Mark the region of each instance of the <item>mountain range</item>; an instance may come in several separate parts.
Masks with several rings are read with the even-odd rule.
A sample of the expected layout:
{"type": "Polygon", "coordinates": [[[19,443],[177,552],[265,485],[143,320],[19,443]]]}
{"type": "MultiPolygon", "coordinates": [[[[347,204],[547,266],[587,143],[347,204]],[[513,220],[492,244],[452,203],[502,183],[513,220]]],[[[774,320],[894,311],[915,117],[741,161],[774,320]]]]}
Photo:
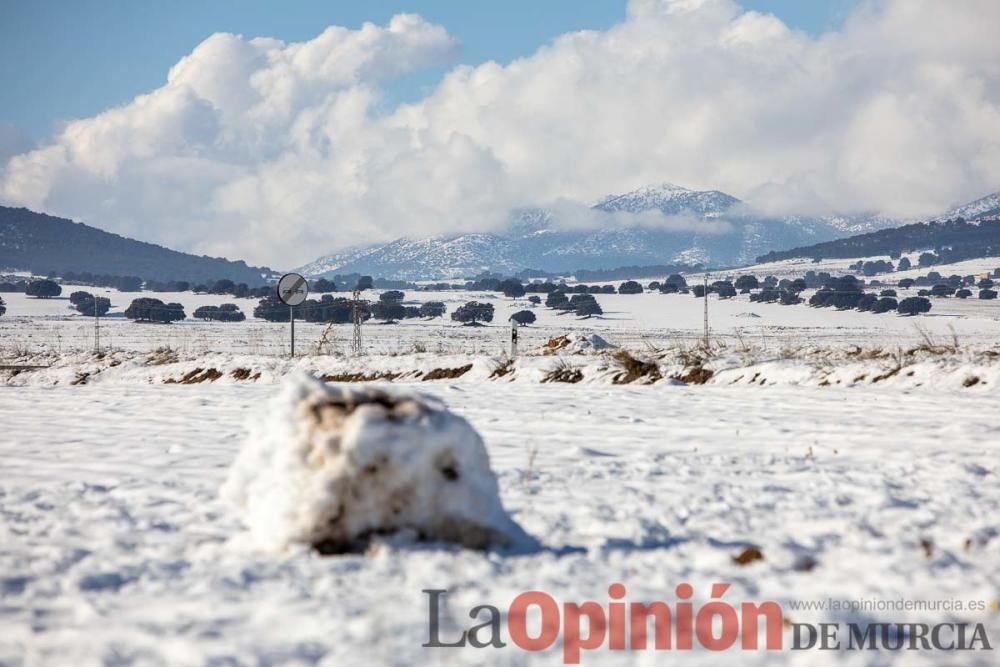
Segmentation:
{"type": "MultiPolygon", "coordinates": [[[[695,191],[666,183],[606,197],[590,206],[578,205],[522,209],[512,212],[503,233],[463,233],[415,239],[402,238],[386,243],[343,249],[298,269],[312,278],[356,273],[397,280],[438,279],[473,276],[485,272],[512,274],[528,268],[555,273],[668,264],[702,264],[715,267],[744,265],[775,251],[811,253],[817,244],[893,228],[915,222],[876,216],[760,216],[732,195],[717,191],[695,191]]],[[[156,281],[181,280],[203,282],[225,278],[253,286],[265,283],[276,274],[269,268],[248,266],[245,262],[189,254],[109,233],[88,225],[19,208],[0,207],[0,270],[27,270],[38,274],[75,272],[122,276],[133,275],[156,281]]],[[[994,193],[941,214],[937,219],[988,219],[1000,216],[1000,193],[994,193]]],[[[906,233],[912,239],[923,238],[918,227],[906,233]]]]}
{"type": "Polygon", "coordinates": [[[0,207],[0,269],[30,271],[37,275],[91,272],[99,275],[138,276],[144,279],[161,281],[180,280],[203,282],[225,278],[252,286],[262,285],[273,272],[269,268],[248,266],[245,262],[182,253],[153,244],[135,240],[66,219],[34,212],[24,208],[0,207]]]}
{"type": "MultiPolygon", "coordinates": [[[[603,198],[591,206],[567,210],[532,208],[513,211],[504,232],[452,234],[417,239],[401,238],[387,243],[346,249],[320,258],[298,269],[303,274],[315,277],[354,273],[408,280],[449,278],[476,275],[485,271],[508,274],[528,268],[551,272],[569,272],[579,269],[607,269],[625,265],[668,264],[699,264],[718,267],[746,264],[769,251],[800,247],[913,222],[875,215],[831,216],[769,216],[757,214],[735,197],[720,191],[697,191],[671,184],[661,184],[603,198]]],[[[945,214],[951,216],[981,214],[997,203],[1000,195],[992,195],[945,214]]]]}

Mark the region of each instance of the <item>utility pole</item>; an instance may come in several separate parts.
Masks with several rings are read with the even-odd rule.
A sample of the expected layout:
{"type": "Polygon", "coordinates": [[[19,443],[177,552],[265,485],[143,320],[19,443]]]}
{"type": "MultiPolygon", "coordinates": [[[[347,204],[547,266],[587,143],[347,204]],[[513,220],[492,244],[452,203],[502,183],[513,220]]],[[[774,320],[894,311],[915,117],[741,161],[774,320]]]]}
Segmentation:
{"type": "Polygon", "coordinates": [[[709,349],[709,326],[708,303],[708,274],[707,271],[704,275],[704,292],[703,296],[704,300],[704,346],[706,353],[709,349]]]}

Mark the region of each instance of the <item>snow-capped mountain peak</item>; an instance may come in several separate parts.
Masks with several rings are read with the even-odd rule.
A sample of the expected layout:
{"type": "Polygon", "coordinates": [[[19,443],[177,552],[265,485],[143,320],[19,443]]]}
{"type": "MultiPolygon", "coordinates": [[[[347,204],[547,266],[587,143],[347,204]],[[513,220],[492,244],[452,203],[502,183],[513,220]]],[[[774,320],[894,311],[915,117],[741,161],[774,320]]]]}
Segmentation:
{"type": "Polygon", "coordinates": [[[943,219],[952,219],[960,217],[970,221],[981,216],[1000,214],[1000,192],[996,192],[955,208],[940,217],[943,219]]]}
{"type": "MultiPolygon", "coordinates": [[[[302,267],[299,271],[310,276],[356,273],[395,279],[441,279],[475,275],[487,271],[510,274],[526,268],[565,273],[580,269],[607,269],[621,266],[680,263],[731,266],[746,263],[767,252],[812,244],[908,223],[877,215],[825,216],[759,216],[741,207],[738,199],[720,191],[696,191],[666,182],[606,197],[592,207],[594,212],[635,214],[653,210],[672,216],[694,217],[682,225],[629,225],[627,216],[608,216],[607,224],[596,227],[591,215],[586,225],[574,225],[573,214],[540,208],[524,208],[511,212],[507,229],[500,233],[471,233],[434,236],[420,239],[401,238],[389,243],[345,250],[302,267]],[[700,221],[719,223],[701,225],[700,221]]],[[[1000,192],[959,207],[937,219],[1000,214],[1000,192]]]]}
{"type": "Polygon", "coordinates": [[[613,195],[605,198],[593,208],[600,210],[635,213],[651,210],[659,210],[668,215],[674,215],[686,212],[708,217],[714,217],[724,212],[739,202],[736,198],[718,191],[696,191],[669,183],[663,183],[658,185],[646,186],[623,194],[613,195]]]}

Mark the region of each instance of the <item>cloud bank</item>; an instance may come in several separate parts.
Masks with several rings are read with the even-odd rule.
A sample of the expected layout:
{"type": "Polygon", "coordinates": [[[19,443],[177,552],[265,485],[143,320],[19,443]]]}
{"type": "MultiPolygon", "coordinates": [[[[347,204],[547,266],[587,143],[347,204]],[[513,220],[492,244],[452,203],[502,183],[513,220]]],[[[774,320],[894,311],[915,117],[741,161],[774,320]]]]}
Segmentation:
{"type": "Polygon", "coordinates": [[[744,11],[733,0],[631,0],[625,20],[607,30],[566,34],[527,57],[504,65],[457,66],[421,101],[382,112],[379,93],[393,77],[454,58],[458,44],[444,29],[413,15],[397,15],[385,26],[365,25],[357,30],[334,27],[301,44],[215,33],[171,69],[163,86],[95,117],[72,121],[42,146],[12,157],[0,169],[0,200],[79,219],[112,231],[186,250],[282,266],[296,265],[334,248],[410,235],[493,229],[503,224],[509,208],[568,199],[583,201],[661,181],[730,192],[772,212],[874,211],[903,216],[928,215],[1000,187],[1000,44],[993,33],[1000,22],[1000,4],[993,0],[872,0],[853,12],[841,30],[814,37],[790,29],[774,16],[744,11]]]}

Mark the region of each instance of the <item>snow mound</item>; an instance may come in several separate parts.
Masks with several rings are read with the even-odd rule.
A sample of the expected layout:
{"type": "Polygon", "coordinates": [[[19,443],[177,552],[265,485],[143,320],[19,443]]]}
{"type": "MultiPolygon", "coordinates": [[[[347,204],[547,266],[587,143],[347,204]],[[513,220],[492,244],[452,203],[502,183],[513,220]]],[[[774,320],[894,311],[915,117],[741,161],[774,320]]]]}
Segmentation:
{"type": "Polygon", "coordinates": [[[442,403],[420,394],[380,387],[325,384],[302,372],[288,377],[282,389],[251,425],[249,436],[231,468],[220,495],[240,516],[256,546],[275,551],[296,544],[311,545],[326,554],[362,550],[372,536],[399,532],[432,541],[446,541],[477,549],[500,548],[525,551],[537,545],[506,513],[500,501],[497,484],[483,440],[465,419],[448,411],[442,403]]]}
{"type": "Polygon", "coordinates": [[[592,352],[601,351],[611,348],[613,345],[597,334],[590,334],[575,333],[555,337],[547,341],[542,347],[543,354],[554,354],[558,352],[573,354],[584,354],[592,352]]]}

